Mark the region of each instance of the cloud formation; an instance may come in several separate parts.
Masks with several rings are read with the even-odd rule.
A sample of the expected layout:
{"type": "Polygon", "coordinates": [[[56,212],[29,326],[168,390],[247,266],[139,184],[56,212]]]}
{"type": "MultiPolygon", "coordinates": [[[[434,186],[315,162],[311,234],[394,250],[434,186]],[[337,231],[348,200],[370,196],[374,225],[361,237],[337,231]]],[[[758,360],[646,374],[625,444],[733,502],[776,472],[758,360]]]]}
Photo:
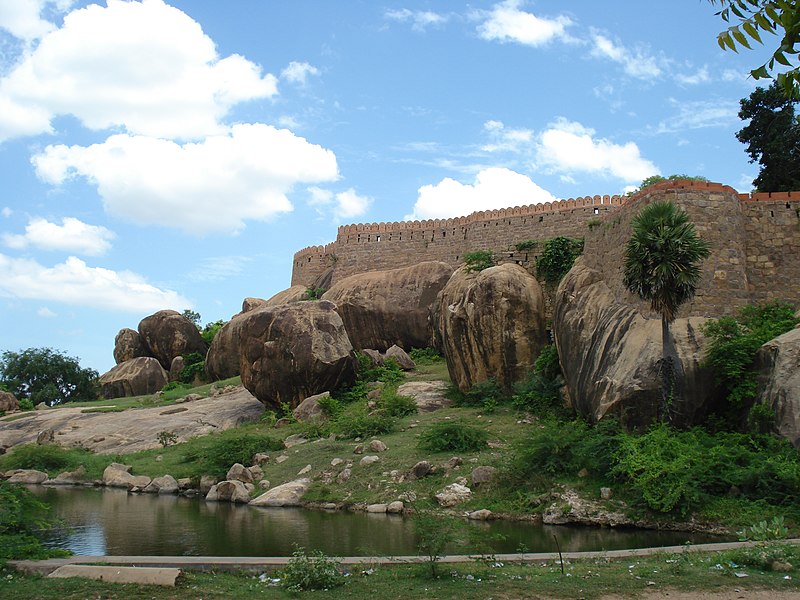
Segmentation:
{"type": "Polygon", "coordinates": [[[366,213],[372,202],[371,198],[358,195],[353,188],[337,193],[317,187],[310,187],[308,190],[310,194],[309,205],[314,206],[320,215],[329,214],[334,222],[340,223],[361,216],[366,213]]]}
{"type": "Polygon", "coordinates": [[[530,46],[540,46],[557,39],[568,39],[567,28],[573,23],[567,16],[558,16],[554,18],[545,18],[520,10],[521,0],[506,0],[495,5],[492,10],[485,14],[485,18],[478,28],[478,35],[483,39],[489,41],[497,41],[502,43],[513,42],[530,46]]]}
{"type": "Polygon", "coordinates": [[[547,168],[555,172],[568,174],[582,172],[613,176],[629,183],[638,183],[650,175],[658,174],[658,170],[652,162],[643,158],[637,145],[632,142],[617,144],[603,138],[595,138],[595,131],[576,122],[571,122],[565,119],[559,119],[539,135],[536,154],[537,166],[547,168]]]}
{"type": "Polygon", "coordinates": [[[65,262],[51,267],[46,267],[33,260],[12,258],[0,253],[0,296],[65,303],[111,311],[140,313],[168,308],[179,310],[192,307],[191,302],[174,291],[160,289],[146,282],[140,275],[127,271],[117,272],[103,268],[91,267],[77,257],[68,257],[65,262]]]}
{"type": "Polygon", "coordinates": [[[621,65],[626,74],[639,79],[653,79],[660,76],[662,72],[658,59],[648,54],[643,48],[631,49],[615,43],[603,34],[595,31],[592,35],[592,56],[609,59],[621,65]]]}
{"type": "Polygon", "coordinates": [[[339,177],[334,152],[313,144],[289,131],[262,124],[241,124],[233,126],[228,134],[211,136],[201,142],[181,144],[168,140],[122,134],[112,136],[102,143],[89,146],[50,145],[32,158],[38,176],[44,181],[57,185],[76,177],[83,177],[96,186],[108,213],[135,223],[177,228],[193,234],[216,232],[234,233],[242,229],[247,220],[265,220],[293,209],[286,195],[295,184],[334,181],[339,177]]]}
{"type": "Polygon", "coordinates": [[[448,16],[431,11],[413,11],[404,7],[403,9],[390,9],[385,12],[385,18],[395,21],[405,23],[411,23],[412,30],[421,32],[432,26],[440,26],[447,22],[448,16]]]}
{"type": "Polygon", "coordinates": [[[281,78],[292,83],[304,85],[307,81],[309,75],[319,75],[319,70],[315,67],[306,62],[291,61],[281,72],[281,78]]]}
{"type": "Polygon", "coordinates": [[[45,33],[38,44],[0,82],[0,141],[17,136],[51,132],[51,121],[58,115],[72,115],[89,129],[121,128],[129,133],[176,139],[195,139],[225,131],[221,122],[232,106],[243,101],[274,96],[277,92],[277,79],[271,74],[262,75],[260,67],[239,55],[220,57],[211,38],[204,34],[200,25],[183,12],[158,0],[135,2],[108,0],[107,7],[92,4],[65,15],[63,27],[45,33]]]}
{"type": "Polygon", "coordinates": [[[58,11],[64,11],[72,5],[74,0],[8,0],[0,4],[0,28],[5,30],[18,39],[28,42],[40,38],[54,29],[54,24],[41,16],[45,9],[51,7],[58,11]]]}
{"type": "Polygon", "coordinates": [[[68,217],[62,219],[61,225],[50,222],[42,218],[34,218],[30,219],[23,234],[3,234],[1,237],[6,246],[16,249],[23,249],[31,246],[45,250],[54,250],[77,253],[92,256],[99,256],[104,254],[111,248],[111,241],[115,238],[115,234],[105,227],[89,225],[75,218],[68,217]]]}
{"type": "Polygon", "coordinates": [[[506,168],[492,167],[480,171],[475,177],[474,183],[464,184],[447,177],[438,183],[422,186],[418,191],[418,197],[412,214],[405,219],[433,219],[465,216],[473,212],[542,203],[557,200],[551,193],[543,189],[526,176],[506,168]]]}

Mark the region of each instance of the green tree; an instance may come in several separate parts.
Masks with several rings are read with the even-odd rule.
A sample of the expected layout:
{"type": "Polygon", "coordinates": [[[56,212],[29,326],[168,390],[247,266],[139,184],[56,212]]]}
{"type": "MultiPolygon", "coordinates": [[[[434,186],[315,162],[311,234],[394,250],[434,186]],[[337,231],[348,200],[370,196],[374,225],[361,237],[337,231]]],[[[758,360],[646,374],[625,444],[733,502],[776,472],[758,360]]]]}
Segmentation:
{"type": "Polygon", "coordinates": [[[757,162],[760,166],[759,176],[752,182],[757,191],[792,191],[800,189],[800,122],[795,113],[795,106],[799,101],[789,99],[783,95],[777,83],[773,83],[769,88],[758,88],[747,98],[740,101],[739,117],[743,120],[750,120],[748,124],[736,134],[737,139],[747,146],[746,151],[750,158],[750,162],[757,162]]]}
{"type": "Polygon", "coordinates": [[[629,193],[628,195],[632,195],[646,188],[661,182],[676,180],[688,180],[693,181],[708,182],[708,178],[701,176],[691,176],[684,174],[673,174],[666,177],[659,175],[655,175],[645,178],[637,189],[629,193]]]}
{"type": "Polygon", "coordinates": [[[200,329],[201,327],[201,316],[198,312],[188,309],[186,309],[180,314],[185,318],[191,322],[200,329]]]}
{"type": "Polygon", "coordinates": [[[30,348],[20,352],[5,351],[0,362],[0,380],[19,400],[28,399],[35,405],[41,402],[51,405],[80,400],[93,400],[97,398],[97,383],[98,374],[95,370],[81,368],[78,359],[69,357],[61,352],[48,348],[30,348]]]}
{"type": "Polygon", "coordinates": [[[662,356],[660,367],[662,382],[661,417],[671,421],[672,417],[671,400],[680,397],[683,380],[683,371],[670,330],[670,325],[675,319],[679,307],[693,297],[700,277],[700,262],[709,255],[708,244],[699,238],[686,212],[671,202],[654,202],[641,209],[631,222],[632,234],[626,245],[624,265],[624,283],[627,289],[649,302],[652,310],[660,314],[662,326],[662,356]]]}
{"type": "Polygon", "coordinates": [[[737,51],[739,46],[750,49],[750,40],[763,44],[761,34],[766,33],[782,36],[777,48],[767,62],[750,72],[754,79],[771,78],[776,74],[776,81],[786,97],[800,99],[800,68],[797,64],[797,56],[800,51],[796,46],[800,43],[800,0],[708,0],[713,5],[719,5],[721,10],[716,13],[727,23],[731,22],[732,16],[738,22],[718,35],[718,44],[723,49],[737,51]],[[783,67],[785,72],[775,73],[783,67]]]}

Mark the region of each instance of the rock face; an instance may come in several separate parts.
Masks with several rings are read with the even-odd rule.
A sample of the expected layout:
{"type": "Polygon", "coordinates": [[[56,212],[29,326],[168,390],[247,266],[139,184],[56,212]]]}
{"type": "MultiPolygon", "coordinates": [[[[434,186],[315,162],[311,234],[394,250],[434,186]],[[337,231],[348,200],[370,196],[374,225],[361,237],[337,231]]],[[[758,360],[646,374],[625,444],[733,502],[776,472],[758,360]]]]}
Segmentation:
{"type": "Polygon", "coordinates": [[[263,307],[263,305],[235,316],[218,331],[213,340],[206,356],[205,366],[206,374],[211,380],[220,380],[236,376],[241,373],[240,360],[240,350],[241,340],[247,320],[247,316],[263,307]]]}
{"type": "Polygon", "coordinates": [[[151,356],[148,350],[137,331],[127,328],[122,328],[115,337],[115,344],[113,353],[116,364],[120,364],[129,360],[140,357],[151,356]]]}
{"type": "MultiPolygon", "coordinates": [[[[661,398],[661,382],[658,365],[661,358],[661,323],[659,318],[646,319],[638,309],[622,302],[613,294],[598,272],[587,267],[579,257],[572,269],[561,282],[556,295],[553,327],[567,393],[571,403],[577,412],[596,422],[608,414],[616,414],[627,428],[645,427],[657,419],[661,398]]],[[[706,320],[700,316],[676,319],[671,325],[671,330],[684,371],[684,389],[672,406],[673,425],[682,426],[693,423],[706,409],[714,398],[713,377],[700,364],[706,345],[701,329],[706,320]]]]}
{"type": "Polygon", "coordinates": [[[13,412],[19,410],[19,403],[17,398],[10,392],[0,391],[0,412],[4,412],[8,413],[13,412]]]}
{"type": "Polygon", "coordinates": [[[226,480],[212,486],[206,497],[206,501],[228,502],[245,504],[250,502],[250,497],[248,489],[243,482],[237,480],[231,481],[226,480]]]}
{"type": "Polygon", "coordinates": [[[438,343],[443,349],[451,379],[463,392],[475,384],[493,378],[502,387],[507,388],[527,375],[546,340],[544,295],[538,281],[520,266],[515,264],[504,264],[471,274],[463,267],[456,271],[440,294],[437,301],[436,320],[438,343]]]}
{"type": "Polygon", "coordinates": [[[471,498],[471,489],[458,483],[454,483],[445,487],[445,488],[435,495],[435,499],[440,506],[445,508],[452,507],[460,503],[467,501],[471,498]]]}
{"type": "Polygon", "coordinates": [[[284,484],[271,489],[251,501],[250,504],[255,506],[276,507],[285,507],[300,506],[302,497],[312,482],[307,478],[302,478],[284,484]]]}
{"type": "Polygon", "coordinates": [[[758,386],[758,401],[771,408],[776,416],[776,426],[778,433],[789,440],[795,447],[800,448],[800,367],[800,328],[796,328],[762,345],[758,352],[755,363],[759,375],[758,386]]]}
{"type": "Polygon", "coordinates": [[[395,344],[408,351],[413,347],[427,347],[431,345],[433,331],[430,321],[430,313],[436,301],[437,295],[447,282],[453,269],[445,263],[432,261],[394,270],[371,272],[351,276],[337,282],[323,295],[323,299],[335,303],[354,347],[359,350],[368,348],[384,351],[395,344]]]}
{"type": "Polygon", "coordinates": [[[162,389],[169,380],[169,376],[157,359],[150,357],[139,357],[120,363],[98,379],[103,397],[110,399],[114,398],[152,394],[162,389]]]}
{"type": "Polygon", "coordinates": [[[242,384],[265,405],[278,408],[283,402],[294,408],[306,397],[337,388],[355,379],[355,357],[342,320],[331,302],[319,301],[287,304],[259,309],[238,317],[243,336],[240,348],[242,384]]]}
{"type": "Polygon", "coordinates": [[[173,359],[177,356],[195,352],[205,355],[207,348],[196,326],[178,312],[171,310],[161,310],[143,319],[139,324],[138,329],[140,337],[152,356],[156,357],[163,368],[168,371],[173,359]]]}
{"type": "Polygon", "coordinates": [[[267,306],[271,307],[289,303],[298,302],[304,299],[304,296],[307,290],[306,286],[295,285],[274,295],[265,301],[262,306],[267,306]]]}
{"type": "Polygon", "coordinates": [[[47,473],[41,471],[29,469],[22,469],[15,472],[8,480],[10,483],[33,484],[40,484],[48,479],[47,473]]]}
{"type": "Polygon", "coordinates": [[[452,401],[446,395],[448,386],[446,382],[440,381],[434,381],[430,382],[409,382],[401,384],[398,388],[397,394],[401,396],[408,396],[413,398],[420,412],[431,412],[452,406],[452,401]]]}
{"type": "Polygon", "coordinates": [[[152,478],[145,476],[135,476],[130,473],[131,467],[117,463],[111,463],[103,472],[102,480],[104,485],[110,487],[117,487],[130,489],[134,487],[145,488],[150,484],[152,478]]]}
{"type": "Polygon", "coordinates": [[[318,401],[321,399],[330,399],[330,392],[323,392],[322,394],[318,394],[304,399],[292,412],[295,419],[300,422],[304,422],[318,420],[323,420],[327,417],[318,401]]]}

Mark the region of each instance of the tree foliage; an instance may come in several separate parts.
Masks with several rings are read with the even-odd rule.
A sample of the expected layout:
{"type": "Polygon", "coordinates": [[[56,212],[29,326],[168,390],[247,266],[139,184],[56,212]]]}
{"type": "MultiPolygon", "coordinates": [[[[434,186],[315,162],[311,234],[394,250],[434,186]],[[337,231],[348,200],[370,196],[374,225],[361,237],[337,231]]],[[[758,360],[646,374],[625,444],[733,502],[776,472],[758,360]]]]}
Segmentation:
{"type": "Polygon", "coordinates": [[[541,255],[536,260],[536,268],[538,277],[546,283],[556,286],[571,268],[575,260],[583,252],[583,239],[575,239],[561,236],[548,240],[544,243],[541,255]]]}
{"type": "Polygon", "coordinates": [[[628,194],[628,195],[632,195],[642,190],[654,185],[665,181],[686,180],[693,181],[708,182],[708,178],[701,176],[691,176],[684,174],[673,174],[666,177],[659,175],[654,175],[644,179],[638,188],[628,194]]]}
{"type": "Polygon", "coordinates": [[[769,88],[758,88],[747,98],[740,101],[739,117],[743,120],[750,120],[748,124],[736,134],[737,139],[747,146],[746,151],[750,158],[750,162],[757,162],[760,166],[759,176],[752,182],[757,191],[792,191],[800,189],[800,121],[794,112],[798,99],[789,99],[783,95],[777,83],[773,83],[769,88]]]}
{"type": "Polygon", "coordinates": [[[52,405],[72,401],[94,400],[98,397],[96,381],[99,375],[95,370],[81,368],[78,359],[67,356],[61,352],[48,348],[30,348],[20,352],[5,351],[0,362],[0,379],[19,400],[30,400],[34,405],[43,402],[52,405]]]}
{"type": "Polygon", "coordinates": [[[767,33],[781,37],[777,48],[767,62],[750,72],[753,79],[772,78],[775,74],[777,85],[782,89],[785,96],[800,100],[800,70],[797,63],[797,56],[800,49],[796,47],[800,41],[800,0],[708,0],[713,5],[719,5],[721,9],[717,13],[727,24],[733,19],[736,23],[718,35],[718,44],[722,49],[737,52],[739,47],[751,48],[750,41],[763,45],[762,34],[767,33]],[[787,69],[783,72],[775,72],[783,68],[787,69]]]}

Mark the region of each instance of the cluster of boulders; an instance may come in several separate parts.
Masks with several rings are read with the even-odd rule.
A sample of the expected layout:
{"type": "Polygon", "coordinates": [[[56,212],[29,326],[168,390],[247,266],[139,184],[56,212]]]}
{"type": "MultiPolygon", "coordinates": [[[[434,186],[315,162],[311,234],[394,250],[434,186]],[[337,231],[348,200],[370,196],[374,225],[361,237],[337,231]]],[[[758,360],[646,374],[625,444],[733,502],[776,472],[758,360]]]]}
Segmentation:
{"type": "Polygon", "coordinates": [[[176,380],[185,366],[183,355],[196,352],[205,357],[207,346],[195,324],[176,311],[170,310],[161,310],[143,319],[138,326],[138,331],[126,328],[121,330],[115,338],[114,355],[116,366],[100,377],[101,395],[106,398],[112,398],[150,394],[160,391],[168,382],[176,380]]]}

